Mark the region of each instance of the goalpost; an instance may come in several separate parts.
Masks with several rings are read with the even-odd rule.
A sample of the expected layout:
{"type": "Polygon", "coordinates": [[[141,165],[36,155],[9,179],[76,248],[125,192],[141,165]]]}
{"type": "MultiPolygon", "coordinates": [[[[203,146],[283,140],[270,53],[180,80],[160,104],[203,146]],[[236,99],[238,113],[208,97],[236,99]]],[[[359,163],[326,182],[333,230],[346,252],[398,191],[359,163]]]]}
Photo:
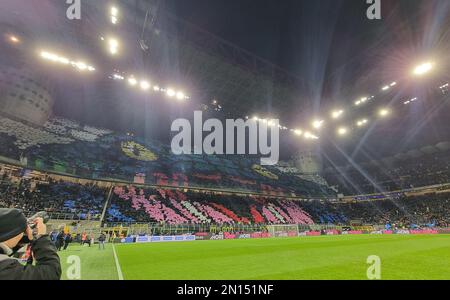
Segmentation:
{"type": "Polygon", "coordinates": [[[298,236],[299,230],[299,229],[298,225],[268,225],[267,227],[268,231],[272,237],[283,237],[294,236],[298,236]]]}

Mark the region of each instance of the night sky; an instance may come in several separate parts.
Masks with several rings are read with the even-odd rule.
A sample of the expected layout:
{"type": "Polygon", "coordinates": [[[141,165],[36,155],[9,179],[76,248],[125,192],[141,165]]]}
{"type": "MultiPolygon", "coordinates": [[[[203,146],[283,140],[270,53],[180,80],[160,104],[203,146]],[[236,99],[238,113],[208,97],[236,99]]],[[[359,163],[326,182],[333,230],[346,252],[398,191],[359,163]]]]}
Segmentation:
{"type": "MultiPolygon", "coordinates": [[[[393,42],[399,42],[398,29],[405,26],[412,30],[416,15],[425,2],[419,1],[382,0],[382,20],[368,20],[366,16],[367,5],[364,0],[285,0],[281,1],[271,0],[170,0],[163,4],[164,8],[175,13],[179,17],[208,31],[281,67],[290,73],[299,77],[311,84],[310,96],[319,98],[324,88],[329,96],[344,88],[361,76],[367,76],[367,71],[379,63],[376,58],[381,58],[390,51],[393,42]]],[[[402,43],[411,43],[411,40],[403,40],[402,43]]],[[[427,6],[433,1],[427,0],[427,6]]]]}

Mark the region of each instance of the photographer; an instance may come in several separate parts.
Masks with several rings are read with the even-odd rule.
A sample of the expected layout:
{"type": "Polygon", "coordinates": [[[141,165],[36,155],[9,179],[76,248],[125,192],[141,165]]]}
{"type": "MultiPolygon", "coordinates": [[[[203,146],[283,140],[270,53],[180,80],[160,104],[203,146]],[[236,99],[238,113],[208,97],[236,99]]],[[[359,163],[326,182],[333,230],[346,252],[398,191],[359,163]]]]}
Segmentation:
{"type": "Polygon", "coordinates": [[[27,223],[25,216],[18,209],[4,209],[0,208],[0,280],[59,280],[61,275],[61,270],[60,261],[55,248],[46,232],[46,226],[41,218],[36,218],[33,222],[35,230],[35,236],[33,236],[33,231],[27,223]],[[23,265],[16,259],[11,257],[14,253],[13,249],[17,248],[20,242],[25,237],[31,241],[31,252],[35,262],[34,266],[31,264],[23,265]]]}

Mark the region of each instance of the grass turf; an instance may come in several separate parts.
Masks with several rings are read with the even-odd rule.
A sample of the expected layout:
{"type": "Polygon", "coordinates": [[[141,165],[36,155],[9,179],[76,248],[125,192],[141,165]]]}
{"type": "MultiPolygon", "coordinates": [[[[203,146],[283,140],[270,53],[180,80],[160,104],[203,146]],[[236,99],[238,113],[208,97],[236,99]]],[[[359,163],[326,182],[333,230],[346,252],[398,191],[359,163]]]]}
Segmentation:
{"type": "MultiPolygon", "coordinates": [[[[450,235],[407,236],[399,235],[356,235],[354,236],[330,236],[291,238],[184,242],[115,245],[117,256],[125,279],[168,279],[191,280],[217,280],[234,279],[238,280],[283,279],[367,279],[366,273],[369,266],[366,262],[369,255],[378,255],[381,259],[381,279],[450,279],[450,235]]],[[[66,279],[67,256],[78,255],[81,259],[81,279],[119,279],[113,254],[112,245],[108,244],[105,251],[101,251],[95,246],[90,248],[72,245],[68,250],[60,253],[63,270],[63,279],[66,279]]]]}

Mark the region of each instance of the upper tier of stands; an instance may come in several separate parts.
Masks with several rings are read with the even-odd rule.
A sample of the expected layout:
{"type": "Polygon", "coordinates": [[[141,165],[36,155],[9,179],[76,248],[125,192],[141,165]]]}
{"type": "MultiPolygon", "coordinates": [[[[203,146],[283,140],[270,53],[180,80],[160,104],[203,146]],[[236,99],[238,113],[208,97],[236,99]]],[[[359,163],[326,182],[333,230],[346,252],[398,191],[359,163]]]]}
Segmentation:
{"type": "Polygon", "coordinates": [[[433,185],[450,183],[450,150],[443,148],[441,152],[435,152],[422,155],[418,157],[410,157],[400,160],[373,162],[369,164],[354,166],[348,166],[344,168],[335,169],[325,172],[324,176],[329,184],[337,186],[339,191],[347,195],[360,195],[402,190],[433,185]]]}
{"type": "Polygon", "coordinates": [[[275,195],[294,195],[302,197],[323,197],[334,196],[335,192],[325,185],[303,179],[273,167],[263,167],[259,165],[259,158],[242,156],[212,155],[173,155],[169,147],[156,141],[149,141],[142,138],[81,125],[70,120],[55,118],[47,122],[44,127],[38,127],[0,115],[0,156],[12,159],[19,160],[29,168],[78,176],[84,178],[113,180],[158,185],[228,189],[265,193],[275,195]]]}

